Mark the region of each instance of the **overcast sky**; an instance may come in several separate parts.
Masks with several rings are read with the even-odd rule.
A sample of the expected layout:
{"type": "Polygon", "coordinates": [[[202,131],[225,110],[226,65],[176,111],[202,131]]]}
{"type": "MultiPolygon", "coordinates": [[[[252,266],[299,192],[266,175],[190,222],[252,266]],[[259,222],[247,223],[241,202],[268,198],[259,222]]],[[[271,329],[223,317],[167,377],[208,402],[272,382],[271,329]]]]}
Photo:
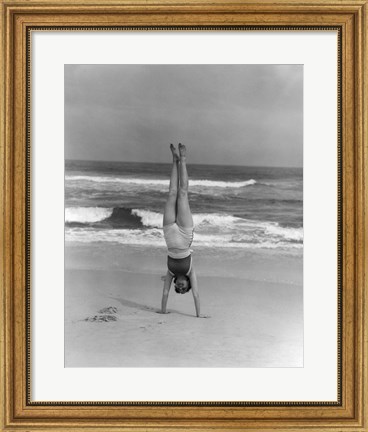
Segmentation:
{"type": "Polygon", "coordinates": [[[299,65],[65,65],[65,159],[77,159],[152,162],[170,162],[168,144],[181,142],[187,145],[189,163],[271,166],[302,166],[303,140],[303,67],[299,65]]]}

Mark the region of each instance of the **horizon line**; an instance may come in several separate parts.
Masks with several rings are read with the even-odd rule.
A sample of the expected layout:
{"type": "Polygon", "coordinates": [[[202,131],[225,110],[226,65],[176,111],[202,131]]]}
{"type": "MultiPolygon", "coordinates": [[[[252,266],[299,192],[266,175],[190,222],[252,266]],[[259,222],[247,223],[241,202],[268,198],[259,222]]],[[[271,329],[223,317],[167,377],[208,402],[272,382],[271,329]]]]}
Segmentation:
{"type": "MultiPolygon", "coordinates": [[[[219,164],[197,163],[192,163],[192,162],[187,165],[197,165],[220,166],[247,167],[270,168],[290,168],[303,169],[303,166],[284,166],[264,165],[245,165],[237,164],[239,165],[229,164],[219,164]]],[[[69,159],[65,158],[64,161],[93,162],[119,163],[145,164],[165,164],[167,165],[172,163],[170,162],[152,162],[132,161],[127,161],[119,160],[121,161],[113,160],[102,160],[80,159],[69,159]]]]}

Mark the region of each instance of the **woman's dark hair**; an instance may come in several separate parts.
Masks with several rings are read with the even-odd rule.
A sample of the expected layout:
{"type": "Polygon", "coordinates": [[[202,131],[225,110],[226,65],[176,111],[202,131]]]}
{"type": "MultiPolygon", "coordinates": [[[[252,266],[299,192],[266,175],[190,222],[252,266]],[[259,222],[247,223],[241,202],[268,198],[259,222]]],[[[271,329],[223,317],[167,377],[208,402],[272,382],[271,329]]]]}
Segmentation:
{"type": "Polygon", "coordinates": [[[175,290],[176,293],[183,294],[187,293],[191,289],[191,285],[190,278],[187,276],[185,276],[188,283],[187,287],[185,288],[179,289],[181,288],[176,287],[176,283],[177,277],[174,278],[174,282],[175,290]]]}

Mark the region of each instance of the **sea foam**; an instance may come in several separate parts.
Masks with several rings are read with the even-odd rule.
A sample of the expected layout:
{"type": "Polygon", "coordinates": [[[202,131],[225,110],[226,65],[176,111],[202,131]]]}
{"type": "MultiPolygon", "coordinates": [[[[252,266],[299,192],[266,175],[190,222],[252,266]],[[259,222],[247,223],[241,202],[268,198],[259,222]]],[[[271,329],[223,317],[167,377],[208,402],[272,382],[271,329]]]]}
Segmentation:
{"type": "MultiPolygon", "coordinates": [[[[147,245],[152,244],[159,245],[163,242],[162,227],[162,213],[139,209],[109,208],[100,208],[92,207],[86,208],[79,207],[66,209],[66,221],[68,225],[66,230],[67,240],[85,242],[99,242],[103,241],[127,244],[147,245]],[[87,225],[84,227],[70,225],[75,222],[87,225]],[[100,229],[102,221],[106,221],[103,225],[104,229],[100,229]]],[[[271,248],[285,248],[302,247],[303,237],[303,227],[282,227],[276,222],[262,221],[245,219],[230,215],[215,213],[200,213],[193,215],[195,227],[194,246],[225,248],[231,247],[240,248],[258,247],[271,248]]]]}
{"type": "Polygon", "coordinates": [[[65,209],[65,222],[91,223],[100,221],[105,219],[112,215],[113,208],[91,207],[70,207],[65,209]]]}
{"type": "MultiPolygon", "coordinates": [[[[89,243],[113,243],[117,244],[143,246],[166,247],[162,231],[158,229],[150,229],[143,231],[138,229],[132,230],[102,230],[75,228],[66,228],[66,241],[72,242],[89,243]]],[[[302,249],[303,243],[295,243],[267,238],[259,238],[258,241],[250,241],[251,236],[248,236],[248,241],[245,241],[247,236],[243,236],[243,241],[229,234],[217,235],[201,234],[196,231],[192,246],[195,251],[196,248],[235,249],[258,249],[262,248],[267,249],[302,249]]]]}
{"type": "MultiPolygon", "coordinates": [[[[134,178],[113,177],[103,176],[86,176],[66,175],[66,181],[80,181],[102,183],[116,183],[130,185],[140,185],[144,187],[169,187],[169,180],[134,178]]],[[[196,179],[198,180],[190,180],[189,183],[190,187],[226,188],[240,188],[255,185],[257,180],[252,179],[241,181],[217,181],[196,179]]]]}

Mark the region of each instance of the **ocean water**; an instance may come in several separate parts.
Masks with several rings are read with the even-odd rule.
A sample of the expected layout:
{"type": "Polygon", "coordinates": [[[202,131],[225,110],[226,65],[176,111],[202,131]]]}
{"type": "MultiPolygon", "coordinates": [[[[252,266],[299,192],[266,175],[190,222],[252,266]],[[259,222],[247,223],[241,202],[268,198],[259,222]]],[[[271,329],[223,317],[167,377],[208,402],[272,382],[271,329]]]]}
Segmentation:
{"type": "MultiPolygon", "coordinates": [[[[199,165],[189,164],[189,197],[195,225],[193,249],[209,248],[214,249],[234,248],[239,249],[273,249],[283,253],[293,252],[302,253],[303,243],[303,168],[284,168],[199,165]]],[[[65,164],[65,242],[93,243],[98,242],[165,247],[162,231],[163,208],[167,197],[171,164],[134,163],[68,160],[65,164]]]]}

